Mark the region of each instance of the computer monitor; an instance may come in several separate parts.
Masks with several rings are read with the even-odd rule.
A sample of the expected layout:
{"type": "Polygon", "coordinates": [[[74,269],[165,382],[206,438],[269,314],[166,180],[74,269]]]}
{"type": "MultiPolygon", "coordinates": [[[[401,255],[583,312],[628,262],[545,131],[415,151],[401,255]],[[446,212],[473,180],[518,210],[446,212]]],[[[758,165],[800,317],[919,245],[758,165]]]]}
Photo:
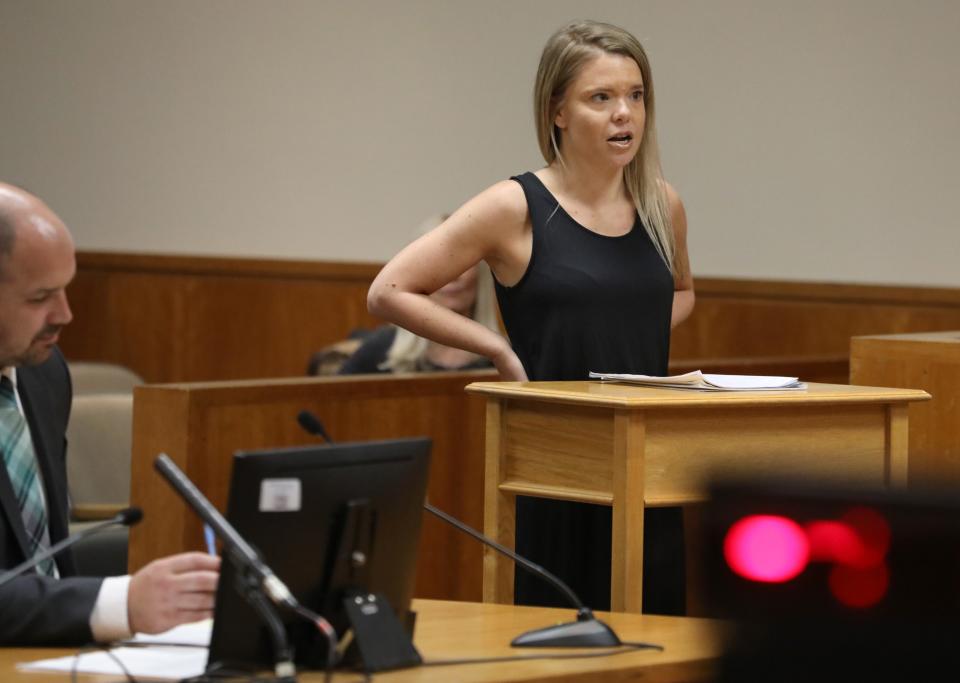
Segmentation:
{"type": "MultiPolygon", "coordinates": [[[[430,438],[403,439],[237,452],[234,457],[226,517],[240,535],[259,551],[265,561],[302,604],[325,616],[341,634],[345,626],[340,604],[346,581],[339,539],[350,510],[362,510],[353,534],[365,534],[370,543],[362,589],[385,596],[402,623],[407,619],[414,586],[415,566],[428,477],[430,438]]],[[[207,671],[263,669],[273,666],[273,652],[266,628],[237,590],[235,568],[225,559],[219,580],[207,671]]],[[[312,625],[289,614],[282,614],[300,665],[321,668],[325,658],[327,644],[312,625]]]]}

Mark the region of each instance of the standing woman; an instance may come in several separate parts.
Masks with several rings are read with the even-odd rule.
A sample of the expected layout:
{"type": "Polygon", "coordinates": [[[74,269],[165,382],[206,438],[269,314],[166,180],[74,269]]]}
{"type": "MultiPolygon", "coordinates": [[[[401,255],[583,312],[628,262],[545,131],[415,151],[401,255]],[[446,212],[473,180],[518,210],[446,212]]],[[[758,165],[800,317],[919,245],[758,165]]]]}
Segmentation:
{"type": "MultiPolygon", "coordinates": [[[[584,380],[590,371],[666,375],[671,328],[689,316],[695,301],[686,245],[686,217],[679,196],[662,178],[655,130],[653,78],[647,57],[640,43],[627,31],[608,24],[582,20],[562,28],[549,39],[542,54],[533,96],[539,146],[548,166],[495,184],[467,202],[440,226],[404,249],[385,266],[369,289],[370,312],[444,345],[461,348],[490,358],[504,380],[584,380]],[[484,326],[436,304],[427,296],[483,259],[496,277],[497,295],[509,342],[484,326]]],[[[520,497],[517,512],[517,551],[558,574],[593,608],[610,606],[610,508],[520,497]]],[[[685,611],[682,525],[679,508],[647,512],[644,560],[644,612],[677,613],[685,611]]],[[[517,571],[517,602],[533,604],[560,604],[554,590],[517,571]]]]}

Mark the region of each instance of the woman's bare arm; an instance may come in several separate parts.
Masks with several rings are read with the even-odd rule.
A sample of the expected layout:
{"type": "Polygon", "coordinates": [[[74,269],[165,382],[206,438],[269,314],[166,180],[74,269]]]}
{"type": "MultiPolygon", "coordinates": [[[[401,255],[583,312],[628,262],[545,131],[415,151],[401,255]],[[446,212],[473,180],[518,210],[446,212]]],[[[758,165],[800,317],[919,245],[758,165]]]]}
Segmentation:
{"type": "Polygon", "coordinates": [[[671,218],[675,240],[674,262],[675,280],[675,287],[671,321],[671,328],[675,327],[689,317],[694,307],[695,301],[694,283],[691,270],[687,246],[687,221],[684,207],[678,193],[667,183],[666,188],[671,214],[671,218]]]}
{"type": "Polygon", "coordinates": [[[467,202],[440,226],[403,249],[378,274],[368,291],[368,308],[372,314],[396,324],[437,343],[467,350],[489,358],[505,380],[526,380],[526,375],[516,355],[505,338],[480,324],[434,302],[429,295],[482,260],[487,261],[499,281],[512,285],[521,277],[529,260],[530,244],[526,202],[520,186],[511,180],[493,186],[467,202]]]}

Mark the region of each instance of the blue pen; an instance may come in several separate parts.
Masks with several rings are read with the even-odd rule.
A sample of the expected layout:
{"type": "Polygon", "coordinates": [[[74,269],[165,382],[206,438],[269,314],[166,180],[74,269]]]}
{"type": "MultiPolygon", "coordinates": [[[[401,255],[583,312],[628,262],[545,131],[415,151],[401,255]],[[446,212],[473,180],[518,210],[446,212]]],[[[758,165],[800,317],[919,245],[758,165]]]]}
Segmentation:
{"type": "Polygon", "coordinates": [[[208,524],[204,524],[204,536],[208,553],[215,556],[217,555],[216,540],[213,529],[208,524]]]}

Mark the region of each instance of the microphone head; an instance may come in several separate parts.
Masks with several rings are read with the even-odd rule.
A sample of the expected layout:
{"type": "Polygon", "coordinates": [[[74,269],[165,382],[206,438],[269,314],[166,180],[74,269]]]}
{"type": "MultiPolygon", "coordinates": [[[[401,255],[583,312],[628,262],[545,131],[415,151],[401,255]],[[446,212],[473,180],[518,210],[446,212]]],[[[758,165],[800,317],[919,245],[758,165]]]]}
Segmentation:
{"type": "Polygon", "coordinates": [[[303,410],[298,413],[297,419],[301,427],[310,434],[321,438],[332,445],[333,441],[327,433],[322,423],[315,414],[308,410],[303,410]]]}
{"type": "Polygon", "coordinates": [[[125,526],[132,526],[140,522],[143,517],[143,512],[141,508],[134,506],[125,509],[118,513],[117,517],[119,522],[120,523],[125,526]]]}
{"type": "Polygon", "coordinates": [[[313,435],[322,436],[325,430],[319,419],[311,412],[307,410],[301,410],[297,417],[298,422],[304,430],[313,435]]]}

